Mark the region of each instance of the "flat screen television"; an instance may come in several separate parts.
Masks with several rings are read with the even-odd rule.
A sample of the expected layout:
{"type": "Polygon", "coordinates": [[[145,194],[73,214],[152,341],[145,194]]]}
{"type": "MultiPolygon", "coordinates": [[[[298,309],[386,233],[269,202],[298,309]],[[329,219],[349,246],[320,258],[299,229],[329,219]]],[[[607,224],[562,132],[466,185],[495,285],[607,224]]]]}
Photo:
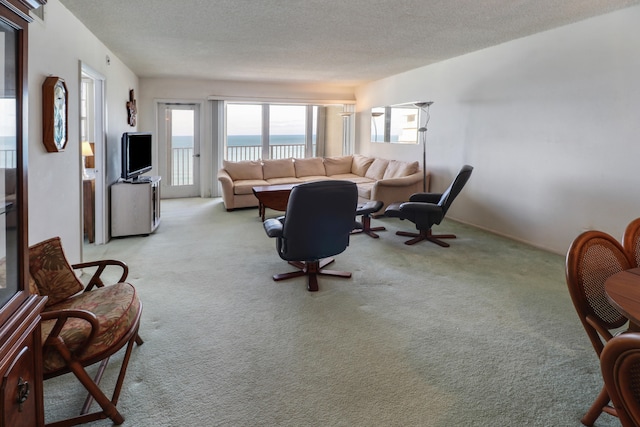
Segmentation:
{"type": "Polygon", "coordinates": [[[122,152],[122,163],[121,178],[130,182],[142,182],[149,180],[145,177],[141,178],[142,174],[152,170],[152,134],[147,132],[127,132],[122,135],[122,152]]]}

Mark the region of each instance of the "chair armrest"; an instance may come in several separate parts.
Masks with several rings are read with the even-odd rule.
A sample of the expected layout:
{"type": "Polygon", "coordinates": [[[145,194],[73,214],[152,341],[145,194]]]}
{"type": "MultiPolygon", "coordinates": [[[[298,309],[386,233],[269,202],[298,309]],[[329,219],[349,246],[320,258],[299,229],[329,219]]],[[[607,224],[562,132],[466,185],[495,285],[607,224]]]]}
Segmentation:
{"type": "Polygon", "coordinates": [[[125,281],[128,275],[128,267],[123,261],[107,259],[108,260],[102,260],[86,262],[71,265],[73,269],[77,269],[93,267],[98,267],[91,278],[85,286],[85,292],[91,290],[94,286],[99,287],[104,287],[105,285],[100,277],[107,267],[111,266],[122,268],[122,274],[116,283],[121,283],[125,281]]]}
{"type": "Polygon", "coordinates": [[[234,181],[225,169],[220,169],[217,174],[217,178],[220,183],[222,191],[222,196],[224,204],[226,209],[231,209],[235,208],[234,199],[234,181]]]}
{"type": "Polygon", "coordinates": [[[282,219],[285,217],[281,217],[277,218],[271,218],[264,221],[263,225],[267,235],[272,238],[275,237],[281,237],[283,230],[283,224],[282,219]]]}
{"type": "Polygon", "coordinates": [[[401,212],[411,212],[417,214],[421,214],[438,213],[442,211],[441,207],[435,204],[419,202],[406,202],[401,204],[399,208],[401,212]]]}
{"type": "Polygon", "coordinates": [[[430,203],[434,203],[434,204],[439,202],[442,196],[442,193],[415,193],[410,197],[409,201],[412,202],[430,203]]]}
{"type": "Polygon", "coordinates": [[[85,348],[86,344],[92,342],[99,329],[99,322],[96,316],[92,313],[86,310],[76,309],[63,309],[57,310],[45,311],[41,313],[41,321],[56,320],[56,322],[43,344],[53,346],[60,350],[60,346],[63,345],[66,349],[66,344],[63,339],[59,336],[65,324],[69,318],[78,318],[87,321],[91,326],[91,331],[85,341],[81,344],[81,348],[85,348]]]}
{"type": "Polygon", "coordinates": [[[407,176],[401,177],[381,179],[376,182],[376,185],[381,186],[396,187],[400,187],[409,186],[416,183],[421,183],[423,179],[422,172],[418,173],[415,173],[407,176]]]}

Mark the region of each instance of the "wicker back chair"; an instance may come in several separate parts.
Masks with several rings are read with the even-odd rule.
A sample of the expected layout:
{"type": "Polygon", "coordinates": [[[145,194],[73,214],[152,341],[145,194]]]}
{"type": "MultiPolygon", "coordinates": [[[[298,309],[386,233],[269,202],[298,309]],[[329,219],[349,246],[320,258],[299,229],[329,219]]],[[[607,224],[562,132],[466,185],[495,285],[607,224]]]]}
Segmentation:
{"type": "MultiPolygon", "coordinates": [[[[588,231],[579,235],[572,243],[568,251],[566,259],[566,280],[573,303],[579,318],[588,335],[596,353],[599,357],[604,347],[604,343],[610,340],[615,332],[624,326],[628,321],[607,299],[604,287],[606,280],[615,273],[631,268],[631,264],[621,244],[611,236],[599,231],[588,231]]],[[[609,397],[604,386],[589,410],[581,420],[584,425],[591,426],[603,411],[616,416],[616,410],[609,405],[609,397]]]]}
{"type": "Polygon", "coordinates": [[[626,227],[623,238],[623,246],[626,252],[628,257],[631,261],[634,267],[640,267],[640,217],[634,220],[626,227]]]}
{"type": "Polygon", "coordinates": [[[640,427],[640,333],[629,333],[611,339],[606,345],[601,355],[601,368],[605,384],[623,427],[640,427]]]}

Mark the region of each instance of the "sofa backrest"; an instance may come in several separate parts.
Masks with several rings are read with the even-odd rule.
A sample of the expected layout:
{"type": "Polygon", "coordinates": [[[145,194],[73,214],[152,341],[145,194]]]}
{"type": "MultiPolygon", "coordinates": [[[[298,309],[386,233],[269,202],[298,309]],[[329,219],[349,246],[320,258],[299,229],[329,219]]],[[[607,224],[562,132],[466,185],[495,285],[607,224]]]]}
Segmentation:
{"type": "Polygon", "coordinates": [[[276,178],[318,176],[331,176],[351,173],[360,176],[376,180],[402,177],[411,175],[419,171],[419,165],[417,161],[409,162],[356,155],[338,156],[322,158],[318,157],[301,159],[288,158],[284,159],[245,161],[223,161],[223,167],[234,181],[239,180],[256,180],[276,178]]]}
{"type": "Polygon", "coordinates": [[[242,161],[236,162],[223,160],[223,167],[229,175],[233,181],[242,180],[259,180],[263,179],[263,169],[261,161],[242,161]]]}
{"type": "Polygon", "coordinates": [[[262,161],[263,175],[265,180],[266,179],[288,177],[292,177],[296,175],[294,164],[294,160],[291,158],[285,158],[287,159],[265,160],[262,161]]]}
{"type": "Polygon", "coordinates": [[[327,175],[323,161],[322,157],[312,157],[314,158],[295,159],[294,163],[295,169],[295,177],[321,176],[325,176],[327,175]]]}

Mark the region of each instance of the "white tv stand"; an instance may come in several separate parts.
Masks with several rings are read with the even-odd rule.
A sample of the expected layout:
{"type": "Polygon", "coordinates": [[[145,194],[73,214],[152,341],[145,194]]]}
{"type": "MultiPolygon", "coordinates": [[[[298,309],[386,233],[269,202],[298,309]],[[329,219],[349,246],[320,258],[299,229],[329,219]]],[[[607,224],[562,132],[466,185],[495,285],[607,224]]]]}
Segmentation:
{"type": "Polygon", "coordinates": [[[137,183],[132,183],[120,181],[111,186],[111,237],[149,234],[153,233],[160,224],[160,185],[161,177],[152,175],[150,181],[137,183]]]}

